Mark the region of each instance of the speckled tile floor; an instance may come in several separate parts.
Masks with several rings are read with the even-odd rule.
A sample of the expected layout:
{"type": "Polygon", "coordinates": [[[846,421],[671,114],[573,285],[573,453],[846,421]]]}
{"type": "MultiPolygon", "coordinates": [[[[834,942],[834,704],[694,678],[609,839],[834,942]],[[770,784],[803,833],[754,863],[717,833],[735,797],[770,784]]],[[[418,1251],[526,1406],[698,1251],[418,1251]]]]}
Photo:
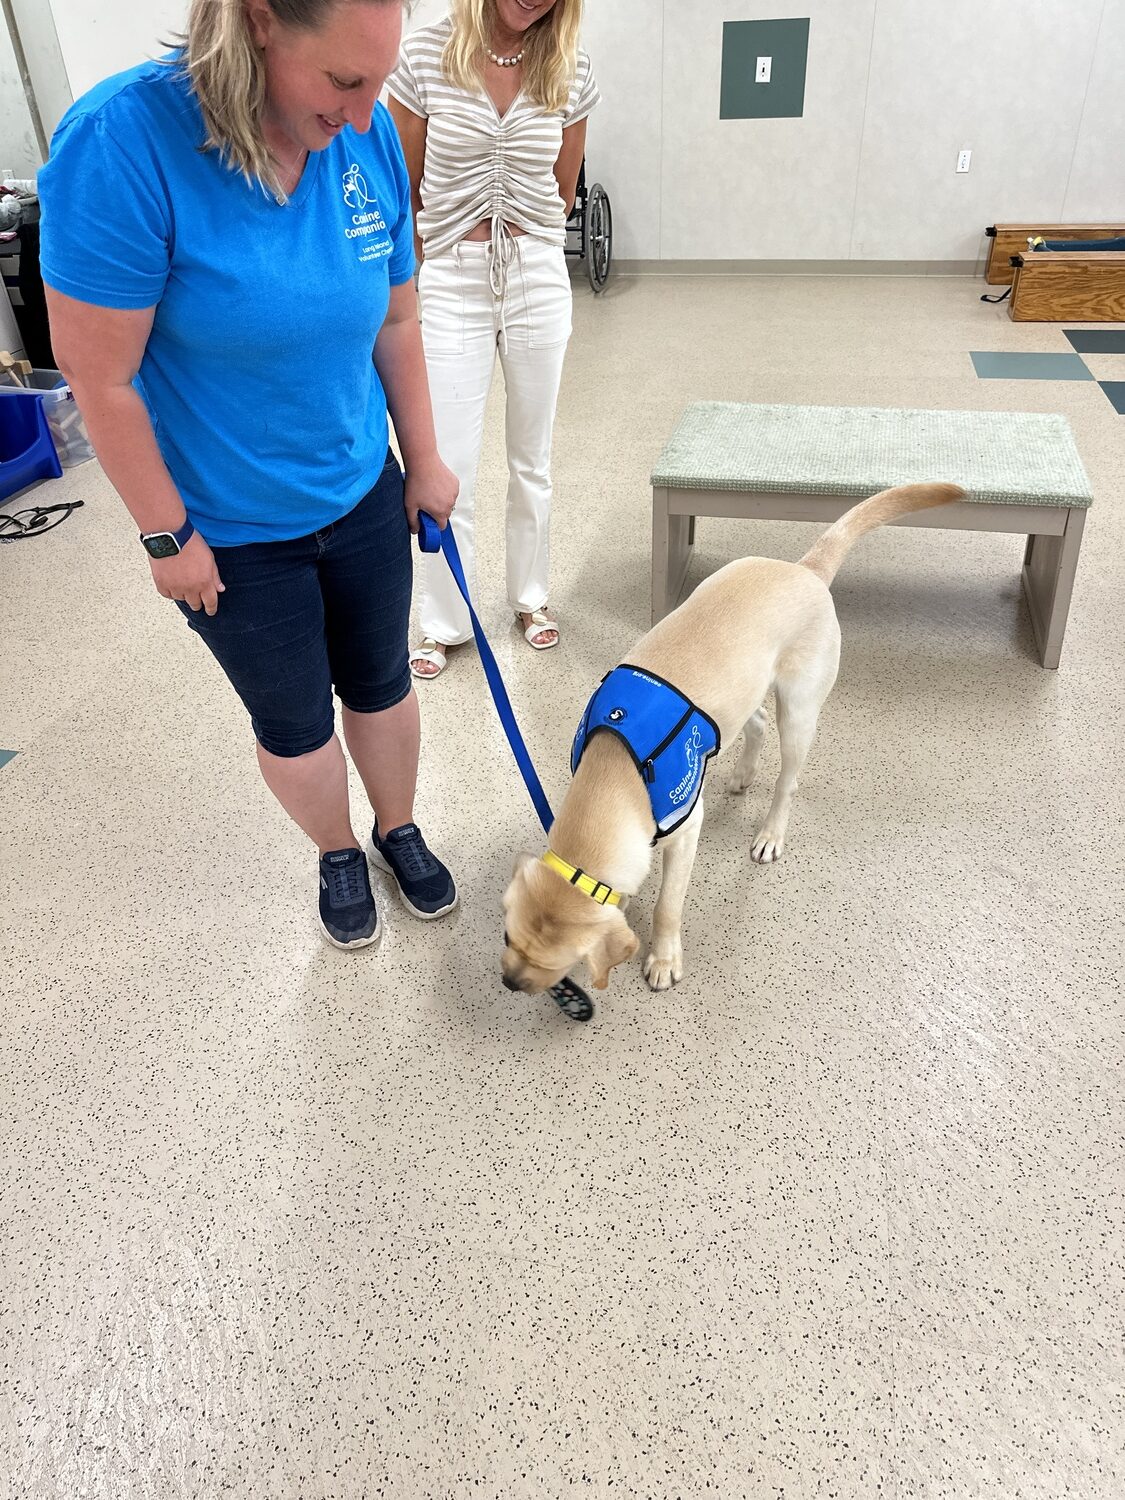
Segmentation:
{"type": "MultiPolygon", "coordinates": [[[[1069,352],[1062,330],[1013,324],[966,280],[619,279],[596,304],[582,284],[558,430],[555,599],[567,633],[562,650],[533,656],[505,617],[500,587],[501,401],[492,403],[482,475],[483,610],[548,791],[560,793],[575,719],[591,687],[647,621],[649,468],[685,401],[700,398],[1061,411],[1071,419],[1095,491],[1061,671],[1038,667],[1019,591],[1020,539],[899,529],[866,539],[836,584],[845,653],[777,868],[754,868],[748,846],[776,760],[776,741],[745,806],[712,792],[686,919],[687,978],[670,996],[649,995],[636,967],[619,971],[588,1028],[499,986],[499,901],[514,853],[539,839],[470,652],[422,691],[426,734],[419,818],[459,871],[464,904],[450,921],[422,928],[387,899],[381,948],[346,956],[317,936],[311,854],[259,784],[241,710],[175,612],[152,593],[130,526],[92,465],[58,487],[87,505],[48,538],[0,549],[0,744],[19,753],[0,769],[0,1494],[20,1499],[437,1500],[446,1497],[924,1497],[928,1500],[1116,1500],[1125,1490],[1125,1160],[1122,1143],[1122,809],[1125,428],[1097,384],[978,381],[967,351],[1069,352]]],[[[745,551],[798,557],[810,527],[702,521],[694,577],[745,551]]],[[[635,905],[642,938],[651,919],[651,885],[635,905]]]]}

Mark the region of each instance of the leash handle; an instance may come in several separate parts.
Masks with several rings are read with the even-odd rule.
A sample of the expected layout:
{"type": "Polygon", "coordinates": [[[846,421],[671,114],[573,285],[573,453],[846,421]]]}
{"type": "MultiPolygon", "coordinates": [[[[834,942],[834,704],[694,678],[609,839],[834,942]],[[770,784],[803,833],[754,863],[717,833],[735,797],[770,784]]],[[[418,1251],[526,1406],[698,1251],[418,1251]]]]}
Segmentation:
{"type": "Polygon", "coordinates": [[[426,512],[419,512],[419,543],[422,553],[433,554],[442,552],[468,609],[478,649],[497,712],[543,828],[548,833],[554,820],[549,803],[519,728],[498,666],[471,601],[451,524],[441,530],[426,512]]]}

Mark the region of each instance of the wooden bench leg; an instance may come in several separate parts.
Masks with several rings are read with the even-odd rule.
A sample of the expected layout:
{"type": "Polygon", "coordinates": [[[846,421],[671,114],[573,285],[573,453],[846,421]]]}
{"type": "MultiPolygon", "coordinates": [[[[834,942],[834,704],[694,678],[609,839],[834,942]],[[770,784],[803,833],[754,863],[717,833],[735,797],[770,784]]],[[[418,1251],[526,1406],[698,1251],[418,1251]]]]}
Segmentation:
{"type": "Polygon", "coordinates": [[[1084,508],[1068,509],[1065,532],[1060,536],[1032,535],[1028,537],[1022,573],[1022,581],[1030,612],[1034,636],[1044,668],[1058,669],[1086,515],[1084,508]]]}
{"type": "Polygon", "coordinates": [[[680,598],[694,540],[694,516],[670,515],[668,508],[668,489],[654,486],[652,524],[652,596],[651,601],[652,623],[656,623],[675,608],[680,598]]]}

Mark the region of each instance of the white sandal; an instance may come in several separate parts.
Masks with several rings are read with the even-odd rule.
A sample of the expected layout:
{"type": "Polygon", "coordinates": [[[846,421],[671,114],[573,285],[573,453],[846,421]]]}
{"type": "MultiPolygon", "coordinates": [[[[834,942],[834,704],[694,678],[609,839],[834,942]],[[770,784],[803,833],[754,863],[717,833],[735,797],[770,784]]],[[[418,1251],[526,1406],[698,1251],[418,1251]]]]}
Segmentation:
{"type": "Polygon", "coordinates": [[[530,613],[531,623],[524,630],[524,638],[533,649],[541,651],[552,649],[559,644],[561,637],[558,621],[550,618],[544,612],[547,606],[545,604],[542,609],[532,612],[517,612],[517,617],[522,627],[524,614],[530,613]],[[546,642],[538,642],[535,638],[546,630],[554,631],[556,639],[546,642]]]}
{"type": "Polygon", "coordinates": [[[432,638],[424,638],[419,647],[411,651],[409,658],[409,665],[412,675],[421,680],[432,680],[441,674],[447,664],[446,648],[432,638]],[[417,671],[415,662],[425,662],[434,665],[436,670],[429,672],[417,671]]]}

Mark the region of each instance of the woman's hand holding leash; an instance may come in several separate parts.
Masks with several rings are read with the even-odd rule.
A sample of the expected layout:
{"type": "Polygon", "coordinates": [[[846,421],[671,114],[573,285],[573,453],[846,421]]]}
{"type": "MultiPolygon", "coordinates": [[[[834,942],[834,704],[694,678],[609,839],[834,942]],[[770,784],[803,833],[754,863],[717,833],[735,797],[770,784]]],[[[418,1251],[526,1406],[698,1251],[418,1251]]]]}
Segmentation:
{"type": "Polygon", "coordinates": [[[410,531],[417,536],[420,528],[419,512],[424,511],[434,519],[440,529],[444,529],[453,511],[459,493],[459,482],[456,476],[436,455],[430,462],[422,466],[412,466],[405,473],[405,507],[410,531]]]}

